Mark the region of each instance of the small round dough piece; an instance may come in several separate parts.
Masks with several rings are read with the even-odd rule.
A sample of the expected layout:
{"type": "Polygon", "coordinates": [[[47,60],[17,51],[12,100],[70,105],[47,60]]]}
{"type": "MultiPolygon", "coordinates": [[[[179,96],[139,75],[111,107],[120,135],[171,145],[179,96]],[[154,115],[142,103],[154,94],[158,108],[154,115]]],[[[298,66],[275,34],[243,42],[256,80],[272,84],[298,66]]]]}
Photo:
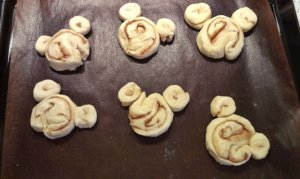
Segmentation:
{"type": "Polygon", "coordinates": [[[257,15],[251,9],[247,7],[244,7],[237,10],[232,14],[231,18],[236,21],[236,22],[241,28],[244,33],[248,32],[249,31],[256,25],[257,21],[257,15]]]}
{"type": "Polygon", "coordinates": [[[250,140],[250,146],[252,154],[252,158],[258,160],[262,159],[266,157],[270,148],[270,143],[268,139],[264,134],[260,133],[254,133],[256,134],[252,136],[250,140]]]}
{"type": "Polygon", "coordinates": [[[142,91],[140,87],[135,83],[133,82],[129,82],[120,89],[118,93],[118,98],[121,103],[122,106],[125,107],[129,106],[135,101],[139,98],[142,93],[142,91]]]}
{"type": "Polygon", "coordinates": [[[49,36],[44,35],[40,36],[37,40],[35,44],[35,48],[38,53],[42,56],[46,55],[45,54],[46,49],[48,45],[48,43],[51,38],[50,36],[49,36]]]}
{"type": "Polygon", "coordinates": [[[59,94],[61,90],[61,85],[52,80],[48,79],[45,80],[41,81],[36,84],[33,91],[33,96],[36,101],[39,102],[50,96],[57,94],[59,94]]]}
{"type": "Polygon", "coordinates": [[[97,112],[94,106],[89,104],[88,105],[84,105],[76,108],[76,114],[75,121],[75,125],[80,128],[92,128],[95,124],[97,120],[97,112]]]}
{"type": "Polygon", "coordinates": [[[217,96],[215,97],[214,97],[210,105],[211,111],[212,116],[215,117],[224,117],[228,116],[232,114],[236,111],[236,107],[235,102],[233,99],[233,98],[226,96],[217,96]]]}
{"type": "Polygon", "coordinates": [[[158,33],[159,33],[160,39],[163,42],[171,42],[173,40],[175,33],[176,28],[174,22],[171,20],[167,18],[163,18],[159,19],[156,25],[158,33]]]}
{"type": "Polygon", "coordinates": [[[189,93],[185,92],[180,86],[176,85],[171,85],[163,92],[163,96],[166,101],[172,110],[174,112],[178,112],[185,108],[186,106],[189,102],[190,98],[189,93]]]}
{"type": "Polygon", "coordinates": [[[192,4],[187,7],[184,13],[184,18],[187,24],[191,27],[197,30],[200,30],[203,26],[206,21],[210,19],[212,14],[211,9],[209,5],[205,3],[199,3],[195,4],[192,4]]]}
{"type": "Polygon", "coordinates": [[[91,25],[89,20],[84,17],[80,16],[74,16],[74,17],[70,19],[69,23],[70,29],[74,31],[83,35],[85,35],[89,33],[91,29],[91,25]]]}
{"type": "Polygon", "coordinates": [[[136,3],[128,3],[121,6],[121,8],[119,10],[119,16],[122,21],[124,21],[128,19],[137,17],[141,16],[142,12],[141,7],[136,3]]]}

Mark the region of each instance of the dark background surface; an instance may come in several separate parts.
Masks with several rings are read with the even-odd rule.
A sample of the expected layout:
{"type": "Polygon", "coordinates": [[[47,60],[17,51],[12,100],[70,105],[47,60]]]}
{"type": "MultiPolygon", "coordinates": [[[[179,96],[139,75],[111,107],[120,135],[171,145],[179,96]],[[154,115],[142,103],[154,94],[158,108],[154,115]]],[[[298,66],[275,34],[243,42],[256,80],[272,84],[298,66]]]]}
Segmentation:
{"type": "Polygon", "coordinates": [[[13,12],[16,1],[15,0],[12,0],[8,1],[1,1],[0,4],[0,148],[2,152],[2,145],[3,133],[5,118],[5,111],[7,92],[8,75],[9,67],[9,46],[11,37],[13,20],[13,12]]]}
{"type": "Polygon", "coordinates": [[[210,4],[214,15],[223,14],[229,16],[238,8],[247,5],[258,14],[258,23],[254,30],[246,35],[244,48],[240,57],[231,64],[225,60],[217,61],[207,59],[198,52],[195,40],[198,32],[191,29],[184,23],[183,16],[184,9],[195,1],[137,1],[142,7],[143,15],[156,22],[159,18],[166,17],[173,19],[177,27],[175,39],[172,45],[161,46],[159,52],[145,64],[134,61],[123,53],[117,42],[117,30],[121,22],[118,18],[118,8],[126,2],[116,1],[52,1],[20,0],[17,7],[11,61],[2,158],[1,178],[96,178],[221,178],[225,177],[260,178],[295,178],[299,176],[300,124],[300,110],[287,59],[268,2],[259,0],[253,1],[203,1],[210,4]],[[237,101],[237,114],[249,119],[257,131],[265,133],[270,138],[271,150],[266,159],[259,161],[251,160],[245,165],[238,167],[230,167],[222,166],[215,162],[205,149],[205,129],[212,118],[209,113],[209,104],[214,95],[229,95],[237,101]],[[139,137],[130,129],[127,118],[128,110],[121,107],[117,98],[117,92],[121,86],[130,81],[135,81],[149,94],[155,92],[161,93],[169,84],[178,84],[191,94],[191,102],[184,111],[175,114],[173,124],[167,133],[155,139],[139,137]],[[35,83],[46,78],[51,78],[62,85],[62,94],[68,95],[79,105],[90,103],[96,106],[99,116],[99,121],[93,129],[87,130],[76,129],[67,137],[56,140],[50,140],[30,128],[29,121],[32,108],[36,104],[31,96],[35,83]],[[91,20],[93,31],[89,38],[92,50],[91,58],[77,72],[67,73],[57,73],[50,69],[45,58],[38,56],[33,47],[37,38],[42,34],[53,35],[56,31],[67,27],[68,20],[75,15],[82,15],[91,20]]]}

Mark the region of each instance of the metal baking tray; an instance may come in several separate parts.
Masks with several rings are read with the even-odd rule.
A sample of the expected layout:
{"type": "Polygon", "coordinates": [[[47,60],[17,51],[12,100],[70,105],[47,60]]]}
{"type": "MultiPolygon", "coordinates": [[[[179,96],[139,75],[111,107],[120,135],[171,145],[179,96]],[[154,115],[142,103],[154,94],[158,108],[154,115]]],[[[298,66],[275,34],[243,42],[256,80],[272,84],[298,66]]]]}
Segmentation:
{"type": "MultiPolygon", "coordinates": [[[[277,29],[276,22],[267,0],[215,1],[209,0],[203,1],[211,5],[214,16],[221,14],[229,16],[239,7],[248,6],[256,12],[259,18],[257,26],[249,33],[245,34],[245,47],[236,61],[229,62],[224,59],[215,61],[201,55],[197,48],[195,40],[198,32],[188,27],[183,20],[183,14],[186,7],[195,1],[156,0],[150,1],[136,1],[141,5],[144,15],[155,22],[160,18],[167,17],[175,22],[177,29],[174,42],[170,45],[161,45],[158,52],[146,61],[140,62],[126,56],[121,49],[117,40],[117,31],[121,22],[118,18],[118,10],[126,1],[63,0],[19,0],[14,12],[12,3],[6,11],[4,19],[10,22],[15,11],[15,19],[13,25],[13,38],[11,50],[3,140],[1,170],[1,178],[230,178],[295,178],[299,176],[300,160],[299,154],[300,146],[300,108],[296,91],[285,51],[277,29]],[[243,166],[235,167],[222,166],[211,157],[205,148],[205,130],[212,118],[209,112],[210,100],[217,95],[227,95],[234,98],[238,107],[236,113],[250,120],[256,130],[267,135],[271,143],[269,154],[264,160],[257,161],[252,159],[243,166]],[[37,82],[47,78],[53,79],[62,85],[62,94],[69,95],[78,105],[89,103],[95,105],[99,115],[99,120],[94,128],[87,130],[76,129],[69,135],[61,139],[51,140],[31,129],[29,122],[32,109],[36,104],[32,96],[33,87],[37,82]],[[117,93],[120,87],[130,81],[135,81],[149,94],[155,92],[162,93],[169,84],[178,84],[190,93],[191,101],[185,110],[175,114],[171,128],[164,134],[156,138],[147,138],[136,135],[130,128],[127,116],[128,112],[127,108],[122,108],[117,98],[117,93]],[[37,38],[42,34],[52,35],[59,30],[68,26],[68,20],[75,15],[82,15],[91,20],[93,31],[89,37],[92,52],[88,61],[75,72],[58,73],[49,68],[46,59],[38,55],[33,47],[37,38]]],[[[1,57],[9,57],[9,35],[12,30],[9,25],[4,27],[6,32],[1,31],[1,37],[6,37],[6,41],[1,42],[6,52],[1,51],[1,57]]]]}

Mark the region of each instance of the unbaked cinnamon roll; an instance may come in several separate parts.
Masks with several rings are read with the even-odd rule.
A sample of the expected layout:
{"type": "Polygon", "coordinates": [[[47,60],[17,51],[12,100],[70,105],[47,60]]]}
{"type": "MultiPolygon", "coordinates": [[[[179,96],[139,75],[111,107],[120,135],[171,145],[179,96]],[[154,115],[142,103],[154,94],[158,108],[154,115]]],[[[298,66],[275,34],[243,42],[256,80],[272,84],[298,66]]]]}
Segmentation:
{"type": "Polygon", "coordinates": [[[43,132],[46,137],[53,139],[59,138],[67,135],[74,129],[75,125],[75,113],[76,105],[68,96],[62,95],[56,94],[58,95],[53,95],[45,99],[39,103],[34,107],[32,111],[30,123],[32,128],[38,132],[43,132]]]}
{"type": "Polygon", "coordinates": [[[45,53],[50,66],[55,70],[58,71],[70,70],[74,70],[78,67],[83,64],[83,61],[85,61],[89,55],[89,51],[90,49],[88,40],[82,35],[72,30],[64,29],[59,31],[52,37],[48,43],[48,46],[45,53]]]}
{"type": "Polygon", "coordinates": [[[138,134],[144,136],[151,137],[155,137],[160,135],[167,131],[171,124],[173,120],[173,113],[168,105],[164,99],[160,94],[156,93],[151,94],[147,98],[144,91],[139,98],[130,106],[129,111],[129,116],[130,124],[133,130],[138,134]]]}
{"type": "Polygon", "coordinates": [[[224,165],[229,165],[238,166],[243,164],[247,162],[250,158],[252,154],[250,144],[251,137],[255,134],[255,130],[250,122],[246,119],[240,116],[234,114],[227,117],[221,118],[217,118],[211,121],[206,130],[206,145],[207,149],[217,162],[224,165]]]}
{"type": "Polygon", "coordinates": [[[204,26],[199,33],[197,37],[197,44],[200,51],[202,53],[208,57],[216,59],[222,58],[225,56],[227,60],[232,60],[238,57],[241,52],[244,45],[244,33],[236,22],[230,18],[222,15],[219,15],[205,22],[204,26]]]}
{"type": "Polygon", "coordinates": [[[133,57],[137,59],[143,59],[150,56],[156,52],[157,52],[160,44],[160,39],[159,34],[156,28],[156,25],[150,20],[144,17],[138,17],[136,18],[132,18],[127,20],[122,23],[119,29],[118,34],[118,38],[120,45],[126,54],[133,57]]]}

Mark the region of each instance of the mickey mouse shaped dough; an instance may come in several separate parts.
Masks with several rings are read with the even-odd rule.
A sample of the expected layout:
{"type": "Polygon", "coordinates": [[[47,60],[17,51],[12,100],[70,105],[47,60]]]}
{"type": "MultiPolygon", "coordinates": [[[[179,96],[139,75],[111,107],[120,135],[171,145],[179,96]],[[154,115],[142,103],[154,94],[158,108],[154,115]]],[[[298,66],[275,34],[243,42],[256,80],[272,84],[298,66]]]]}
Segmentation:
{"type": "Polygon", "coordinates": [[[57,71],[63,71],[68,70],[72,71],[76,69],[83,64],[83,61],[87,60],[90,53],[90,47],[89,42],[82,34],[86,34],[90,31],[91,27],[90,28],[90,23],[86,18],[79,16],[74,16],[69,22],[70,28],[73,30],[67,29],[63,29],[54,34],[52,37],[46,36],[40,36],[35,44],[35,48],[40,55],[45,55],[49,63],[50,67],[57,71]]]}
{"type": "Polygon", "coordinates": [[[165,42],[170,42],[173,40],[175,33],[175,25],[173,21],[167,18],[163,18],[158,20],[157,24],[145,17],[141,16],[142,12],[141,7],[136,3],[127,3],[122,6],[119,10],[119,16],[122,21],[124,21],[120,26],[118,32],[118,40],[120,45],[123,50],[127,55],[140,60],[147,58],[156,53],[159,49],[160,41],[165,42]]]}
{"type": "Polygon", "coordinates": [[[85,105],[78,107],[68,96],[59,94],[60,90],[60,85],[52,80],[45,80],[38,83],[35,88],[33,93],[35,97],[38,96],[39,103],[33,108],[30,121],[30,124],[33,129],[38,132],[43,132],[46,137],[53,139],[63,137],[69,134],[76,126],[80,128],[89,128],[93,127],[97,120],[97,113],[93,105],[85,105]],[[59,85],[59,91],[57,89],[59,85]]]}
{"type": "Polygon", "coordinates": [[[173,120],[174,112],[182,110],[187,104],[189,100],[189,96],[188,93],[184,92],[181,87],[176,85],[172,85],[166,89],[163,97],[161,94],[155,93],[151,94],[147,97],[145,92],[141,92],[141,88],[136,84],[132,82],[129,82],[120,89],[118,93],[118,97],[120,101],[122,106],[129,106],[129,117],[130,125],[135,132],[140,135],[148,137],[156,137],[162,134],[168,130],[173,120]]]}
{"type": "Polygon", "coordinates": [[[228,60],[234,60],[239,56],[242,51],[244,44],[244,33],[249,31],[256,25],[257,21],[257,16],[251,9],[247,7],[241,8],[237,10],[233,13],[231,18],[223,15],[219,15],[211,18],[211,10],[208,4],[202,3],[192,4],[187,7],[184,14],[184,19],[188,25],[195,29],[200,30],[196,40],[198,48],[202,54],[210,58],[215,59],[220,59],[225,57],[228,60]]]}
{"type": "Polygon", "coordinates": [[[262,159],[266,157],[270,148],[270,143],[268,139],[265,135],[261,133],[257,133],[252,125],[249,120],[240,116],[233,114],[236,108],[234,100],[230,97],[224,96],[216,96],[211,103],[211,114],[219,117],[212,120],[207,127],[206,132],[206,147],[209,152],[218,163],[225,165],[239,166],[247,162],[251,157],[257,160],[262,159]]]}

